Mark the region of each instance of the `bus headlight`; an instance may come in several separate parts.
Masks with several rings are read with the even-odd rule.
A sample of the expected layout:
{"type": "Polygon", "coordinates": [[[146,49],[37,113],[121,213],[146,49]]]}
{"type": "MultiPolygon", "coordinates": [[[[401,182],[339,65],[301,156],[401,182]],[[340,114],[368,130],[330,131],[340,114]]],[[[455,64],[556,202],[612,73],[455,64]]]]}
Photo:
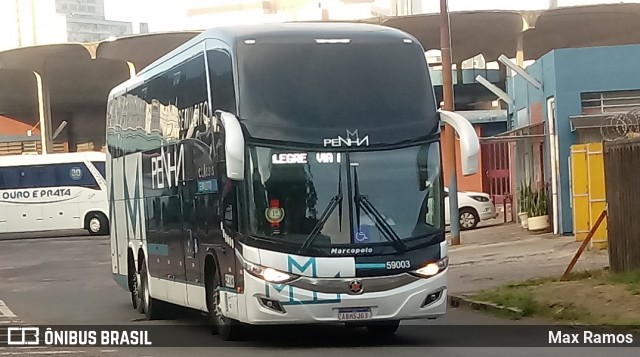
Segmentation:
{"type": "Polygon", "coordinates": [[[298,276],[291,274],[287,273],[271,268],[261,266],[250,262],[244,261],[244,267],[246,271],[252,275],[257,277],[268,282],[277,283],[282,283],[294,280],[298,276]]]}
{"type": "Polygon", "coordinates": [[[413,272],[413,274],[426,278],[434,276],[445,270],[448,266],[448,256],[434,262],[430,262],[418,269],[413,272]]]}

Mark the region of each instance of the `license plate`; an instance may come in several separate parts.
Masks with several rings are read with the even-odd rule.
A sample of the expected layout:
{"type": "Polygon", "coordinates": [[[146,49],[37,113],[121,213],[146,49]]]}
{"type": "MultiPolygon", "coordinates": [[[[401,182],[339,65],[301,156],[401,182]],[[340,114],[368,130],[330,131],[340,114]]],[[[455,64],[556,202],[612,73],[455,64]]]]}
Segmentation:
{"type": "Polygon", "coordinates": [[[345,321],[366,320],[371,319],[372,315],[370,308],[358,308],[354,309],[340,309],[338,313],[338,317],[340,321],[345,321]]]}

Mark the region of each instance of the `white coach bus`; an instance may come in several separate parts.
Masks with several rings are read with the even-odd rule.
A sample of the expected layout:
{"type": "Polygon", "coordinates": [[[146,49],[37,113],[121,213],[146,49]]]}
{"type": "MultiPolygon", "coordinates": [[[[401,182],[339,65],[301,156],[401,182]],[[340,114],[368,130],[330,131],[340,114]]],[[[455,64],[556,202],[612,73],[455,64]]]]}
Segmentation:
{"type": "Polygon", "coordinates": [[[28,155],[0,156],[0,220],[0,233],[42,232],[47,231],[85,229],[92,235],[101,235],[108,234],[107,200],[105,178],[105,154],[100,152],[81,152],[40,155],[28,155]]]}
{"type": "Polygon", "coordinates": [[[188,41],[111,91],[107,108],[107,176],[111,225],[111,254],[114,279],[131,294],[133,306],[150,319],[159,318],[166,302],[205,312],[222,340],[241,338],[247,325],[324,323],[333,322],[366,326],[372,334],[394,334],[401,320],[439,317],[446,313],[448,259],[444,220],[444,187],[441,173],[440,134],[441,120],[452,124],[460,136],[462,167],[477,172],[478,139],[469,121],[454,113],[438,111],[422,45],[408,33],[368,24],[277,24],[210,29],[188,41]]]}

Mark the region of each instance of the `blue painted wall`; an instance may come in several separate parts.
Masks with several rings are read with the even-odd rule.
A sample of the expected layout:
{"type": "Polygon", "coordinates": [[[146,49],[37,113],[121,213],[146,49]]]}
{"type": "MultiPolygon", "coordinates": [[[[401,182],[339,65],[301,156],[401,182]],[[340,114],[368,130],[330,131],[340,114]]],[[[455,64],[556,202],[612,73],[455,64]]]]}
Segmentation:
{"type": "MultiPolygon", "coordinates": [[[[581,114],[581,105],[580,94],[586,92],[598,92],[640,89],[640,67],[637,60],[640,56],[640,45],[627,45],[623,46],[609,46],[573,49],[562,49],[551,51],[527,68],[528,72],[543,82],[543,90],[536,89],[518,76],[508,79],[507,90],[517,103],[509,108],[510,117],[519,109],[526,108],[537,102],[543,103],[543,116],[546,121],[546,100],[553,96],[556,102],[556,129],[558,134],[559,158],[559,184],[560,234],[572,233],[573,227],[568,160],[570,156],[570,147],[575,143],[576,137],[571,131],[569,117],[581,114]]],[[[550,178],[548,147],[545,151],[545,177],[550,178]]]]}

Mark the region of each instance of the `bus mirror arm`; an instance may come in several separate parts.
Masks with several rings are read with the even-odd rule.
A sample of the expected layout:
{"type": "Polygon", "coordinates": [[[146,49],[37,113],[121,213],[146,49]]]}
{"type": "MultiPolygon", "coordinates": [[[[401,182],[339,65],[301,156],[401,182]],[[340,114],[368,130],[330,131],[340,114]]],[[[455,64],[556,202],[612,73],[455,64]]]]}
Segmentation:
{"type": "Polygon", "coordinates": [[[453,127],[460,138],[460,145],[462,173],[465,177],[478,173],[480,144],[475,130],[469,121],[461,115],[454,112],[439,110],[441,120],[453,127]]]}
{"type": "Polygon", "coordinates": [[[240,181],[244,180],[244,153],[245,143],[242,129],[239,121],[237,117],[231,113],[220,111],[216,111],[215,114],[224,129],[225,160],[226,162],[226,174],[229,179],[236,181],[240,181]]]}

